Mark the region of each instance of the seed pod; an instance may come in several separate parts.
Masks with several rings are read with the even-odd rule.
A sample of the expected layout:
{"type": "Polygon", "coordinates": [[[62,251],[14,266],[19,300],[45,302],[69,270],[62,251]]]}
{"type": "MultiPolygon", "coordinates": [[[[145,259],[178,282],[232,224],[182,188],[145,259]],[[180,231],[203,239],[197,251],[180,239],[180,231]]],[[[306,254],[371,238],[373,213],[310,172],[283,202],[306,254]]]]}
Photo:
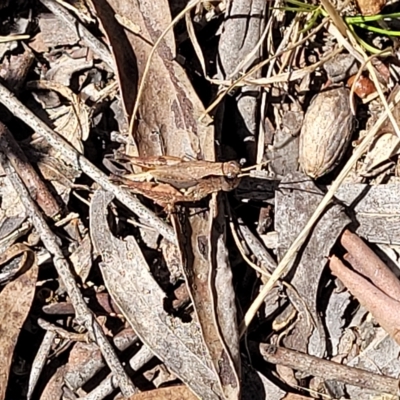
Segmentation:
{"type": "Polygon", "coordinates": [[[299,158],[299,163],[302,170],[308,175],[313,178],[317,178],[331,171],[340,161],[350,140],[352,131],[352,118],[349,100],[349,90],[345,88],[335,88],[320,93],[313,98],[306,112],[300,135],[299,158]]]}

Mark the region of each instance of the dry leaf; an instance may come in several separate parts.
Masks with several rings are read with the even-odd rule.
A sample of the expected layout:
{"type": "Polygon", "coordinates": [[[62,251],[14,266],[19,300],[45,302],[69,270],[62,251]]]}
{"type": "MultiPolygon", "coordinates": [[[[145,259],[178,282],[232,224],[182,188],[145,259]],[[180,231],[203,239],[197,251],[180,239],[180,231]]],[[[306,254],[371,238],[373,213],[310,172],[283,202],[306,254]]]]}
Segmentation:
{"type": "Polygon", "coordinates": [[[70,260],[74,268],[76,274],[81,278],[82,282],[86,282],[88,276],[92,265],[92,244],[89,235],[86,235],[79,244],[75,251],[70,255],[70,260]]]}
{"type": "MultiPolygon", "coordinates": [[[[288,290],[288,296],[297,309],[304,311],[299,314],[297,323],[286,336],[284,342],[287,347],[323,357],[326,346],[326,339],[325,332],[318,308],[318,293],[321,277],[331,250],[344,228],[350,221],[341,206],[335,204],[326,211],[315,227],[299,260],[296,265],[295,271],[290,281],[296,291],[288,290]]],[[[323,198],[323,194],[310,179],[298,172],[296,174],[288,175],[281,183],[276,193],[276,202],[275,229],[279,234],[279,243],[278,256],[282,257],[295,239],[323,198]]]]}
{"type": "Polygon", "coordinates": [[[110,294],[132,327],[140,338],[160,360],[201,398],[207,400],[216,400],[223,397],[218,388],[218,379],[211,367],[212,363],[203,344],[200,329],[195,321],[185,322],[168,314],[164,308],[165,294],[154,279],[139,246],[133,237],[128,237],[123,241],[117,239],[111,234],[107,222],[106,208],[113,198],[113,194],[98,190],[92,198],[90,210],[90,231],[94,247],[102,257],[101,270],[105,284],[110,294]]]}
{"type": "Polygon", "coordinates": [[[395,134],[389,133],[384,133],[386,134],[379,135],[373,142],[366,156],[361,170],[359,173],[361,176],[366,173],[372,170],[383,163],[388,161],[392,156],[400,154],[400,140],[395,134]]]}
{"type": "Polygon", "coordinates": [[[239,340],[236,319],[235,295],[232,286],[232,275],[224,243],[225,236],[224,220],[214,221],[212,214],[207,217],[193,215],[189,222],[188,215],[188,210],[182,208],[177,218],[173,220],[178,239],[185,278],[195,311],[202,329],[203,338],[213,365],[215,372],[219,378],[222,391],[227,399],[238,399],[240,391],[238,372],[240,368],[240,359],[238,347],[239,340]],[[212,255],[212,248],[216,250],[215,259],[212,255]],[[205,233],[199,236],[199,232],[205,233]]]}
{"type": "Polygon", "coordinates": [[[84,57],[77,58],[73,58],[69,55],[65,54],[65,55],[56,60],[51,64],[51,68],[47,71],[46,76],[46,80],[57,82],[65,86],[69,86],[73,75],[78,72],[89,69],[93,67],[93,59],[87,59],[90,55],[88,54],[84,57]]]}
{"type": "Polygon", "coordinates": [[[64,366],[59,367],[47,383],[41,395],[40,400],[61,400],[63,395],[63,389],[65,373],[67,366],[63,365],[64,366]]]}
{"type": "Polygon", "coordinates": [[[47,51],[49,47],[53,48],[57,46],[68,45],[72,45],[76,43],[80,40],[80,37],[75,26],[67,26],[61,19],[50,13],[42,14],[41,18],[38,18],[38,23],[40,31],[34,38],[30,45],[31,48],[40,53],[47,51]]]}
{"type": "Polygon", "coordinates": [[[0,400],[4,400],[6,392],[7,385],[14,348],[17,342],[18,337],[29,311],[34,297],[38,272],[38,268],[35,255],[32,251],[26,261],[25,267],[28,270],[7,285],[0,293],[0,360],[2,360],[0,364],[0,400]]]}
{"type": "Polygon", "coordinates": [[[83,146],[82,142],[88,139],[90,128],[88,108],[86,106],[79,96],[72,92],[72,90],[57,82],[40,80],[42,81],[32,81],[27,83],[27,88],[38,90],[51,90],[57,92],[70,101],[69,105],[46,110],[56,126],[55,130],[59,133],[72,145],[81,153],[83,153],[83,146]]]}
{"type": "MultiPolygon", "coordinates": [[[[173,30],[170,30],[163,40],[152,58],[149,73],[145,81],[144,92],[139,104],[139,112],[140,116],[134,136],[141,156],[166,154],[181,157],[186,156],[214,160],[213,127],[209,118],[199,124],[198,119],[205,109],[181,66],[175,60],[176,51],[173,30]]],[[[153,44],[159,37],[171,21],[169,6],[167,0],[161,0],[156,2],[125,0],[108,0],[108,7],[103,6],[101,1],[92,0],[99,18],[106,33],[116,60],[120,85],[126,112],[129,116],[132,112],[138,83],[141,78],[153,44]],[[119,19],[130,22],[140,31],[140,35],[124,31],[115,18],[116,13],[119,19]]]]}
{"type": "Polygon", "coordinates": [[[28,262],[28,258],[32,256],[32,252],[30,248],[23,244],[17,243],[7,249],[4,253],[0,254],[0,284],[4,284],[5,282],[10,280],[18,273],[24,268],[26,268],[26,263],[28,262]],[[4,269],[4,272],[1,270],[4,269]]]}

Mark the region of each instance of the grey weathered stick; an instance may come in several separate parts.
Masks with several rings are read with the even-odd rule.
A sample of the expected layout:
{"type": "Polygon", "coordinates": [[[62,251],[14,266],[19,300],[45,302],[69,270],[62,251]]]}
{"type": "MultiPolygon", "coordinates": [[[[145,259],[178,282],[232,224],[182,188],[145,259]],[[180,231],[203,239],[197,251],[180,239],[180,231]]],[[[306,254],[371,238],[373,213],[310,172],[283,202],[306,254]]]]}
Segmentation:
{"type": "Polygon", "coordinates": [[[0,84],[0,102],[6,107],[18,118],[19,118],[39,134],[45,138],[47,142],[67,158],[70,163],[78,170],[82,170],[86,174],[105,189],[113,193],[116,197],[121,202],[136,215],[141,218],[141,222],[150,226],[171,242],[176,243],[176,238],[172,227],[160,220],[156,215],[141,204],[140,201],[124,189],[111,183],[106,175],[80,154],[64,139],[50,128],[34,114],[21,103],[10,91],[0,84]]]}
{"type": "Polygon", "coordinates": [[[30,400],[31,398],[37,383],[40,377],[41,372],[46,364],[53,342],[57,335],[53,332],[47,331],[38,350],[33,362],[32,365],[29,378],[29,383],[27,396],[27,400],[30,400]]]}
{"type": "Polygon", "coordinates": [[[76,28],[79,35],[87,46],[102,60],[109,66],[112,71],[115,71],[115,66],[109,49],[90,32],[72,15],[63,7],[60,4],[53,0],[40,0],[42,4],[44,4],[55,15],[66,23],[66,25],[72,29],[76,28]]]}
{"type": "MultiPolygon", "coordinates": [[[[79,400],[101,400],[110,395],[116,388],[115,384],[114,384],[112,375],[108,375],[100,384],[87,395],[79,400]]],[[[154,354],[152,352],[147,346],[143,345],[141,349],[130,359],[129,363],[132,370],[137,371],[141,368],[153,358],[154,358],[154,354]]]]}
{"type": "Polygon", "coordinates": [[[42,241],[45,247],[53,257],[53,262],[56,269],[65,286],[67,292],[75,309],[77,320],[84,325],[101,350],[102,354],[119,385],[124,396],[127,397],[137,392],[137,388],[133,384],[120,363],[114,350],[94,316],[86,304],[77,286],[69,265],[63,254],[61,249],[58,243],[59,239],[50,229],[35,203],[30,196],[24,184],[3,152],[0,151],[0,163],[17,193],[42,241]]]}
{"type": "Polygon", "coordinates": [[[399,392],[399,380],[395,378],[376,374],[362,369],[351,367],[334,362],[325,360],[314,356],[277,346],[262,343],[260,346],[260,353],[267,362],[275,364],[282,365],[292,368],[299,371],[303,371],[315,376],[320,377],[326,380],[335,380],[343,382],[347,384],[356,386],[375,391],[398,396],[399,392]]]}

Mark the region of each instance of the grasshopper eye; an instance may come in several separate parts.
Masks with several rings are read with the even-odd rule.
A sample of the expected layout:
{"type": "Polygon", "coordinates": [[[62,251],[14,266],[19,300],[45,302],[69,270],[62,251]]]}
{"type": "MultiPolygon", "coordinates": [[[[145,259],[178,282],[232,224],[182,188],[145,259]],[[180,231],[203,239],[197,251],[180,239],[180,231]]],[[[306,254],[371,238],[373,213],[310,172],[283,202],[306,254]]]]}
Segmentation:
{"type": "Polygon", "coordinates": [[[225,162],[223,165],[223,173],[228,179],[232,179],[237,177],[241,172],[241,168],[240,164],[235,161],[228,161],[230,162],[225,162]]]}

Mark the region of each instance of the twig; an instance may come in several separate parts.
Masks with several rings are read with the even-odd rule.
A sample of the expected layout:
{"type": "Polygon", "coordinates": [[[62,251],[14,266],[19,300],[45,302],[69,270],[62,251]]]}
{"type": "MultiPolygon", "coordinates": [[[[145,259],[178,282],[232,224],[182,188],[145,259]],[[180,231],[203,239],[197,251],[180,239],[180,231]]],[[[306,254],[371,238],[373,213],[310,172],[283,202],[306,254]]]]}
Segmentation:
{"type": "Polygon", "coordinates": [[[28,35],[10,35],[6,36],[0,36],[0,43],[4,43],[13,41],[18,40],[25,40],[30,38],[30,36],[28,35]]]}
{"type": "Polygon", "coordinates": [[[61,327],[51,323],[43,319],[39,318],[37,321],[38,325],[44,330],[54,333],[63,339],[68,341],[88,343],[89,341],[89,336],[87,332],[81,333],[74,332],[70,332],[61,327]]]}
{"type": "MultiPolygon", "coordinates": [[[[306,225],[292,244],[284,256],[268,282],[263,288],[251,305],[244,318],[240,326],[240,335],[243,335],[251,322],[260,306],[262,305],[265,297],[279,279],[288,272],[292,262],[300,248],[304,243],[314,225],[322,214],[327,206],[330,202],[346,177],[355,164],[368,147],[387,117],[387,112],[385,111],[370,130],[341,171],[339,175],[332,184],[330,188],[313,214],[306,225]]],[[[400,101],[400,92],[396,94],[394,101],[391,104],[390,108],[393,109],[394,105],[400,101]]]]}
{"type": "Polygon", "coordinates": [[[109,68],[114,72],[115,70],[115,64],[110,53],[109,49],[100,41],[83,25],[61,5],[55,1],[51,0],[40,0],[52,13],[65,22],[68,27],[76,27],[77,31],[79,35],[83,41],[100,59],[106,63],[109,68]]]}
{"type": "Polygon", "coordinates": [[[347,384],[372,390],[372,391],[385,393],[397,396],[399,395],[399,380],[391,377],[380,375],[360,369],[343,365],[291,350],[285,348],[267,344],[260,344],[260,351],[265,361],[275,364],[282,365],[292,368],[299,371],[306,372],[314,376],[320,377],[326,380],[335,380],[343,382],[347,384]]]}
{"type": "Polygon", "coordinates": [[[29,379],[28,389],[27,396],[27,400],[30,400],[31,398],[37,383],[40,377],[41,372],[46,364],[53,342],[57,335],[53,332],[47,331],[41,343],[40,347],[37,352],[31,367],[29,379]]]}
{"type": "MultiPolygon", "coordinates": [[[[111,375],[109,375],[92,391],[89,394],[79,400],[101,400],[110,395],[116,388],[111,375]]],[[[129,363],[132,370],[137,371],[141,368],[155,356],[147,346],[143,345],[141,349],[130,359],[129,363]]]]}
{"type": "Polygon", "coordinates": [[[56,219],[60,214],[61,210],[57,202],[44,183],[40,178],[11,134],[5,125],[0,122],[0,148],[7,156],[13,166],[22,178],[29,191],[31,196],[38,204],[43,211],[48,217],[56,219]]]}
{"type": "Polygon", "coordinates": [[[258,262],[262,264],[265,269],[270,273],[278,266],[276,262],[266,249],[264,245],[260,241],[252,232],[246,224],[244,224],[242,220],[238,220],[238,228],[237,228],[240,233],[250,252],[254,255],[258,262]]]}
{"type": "Polygon", "coordinates": [[[364,277],[371,280],[374,285],[383,292],[400,303],[400,282],[396,276],[392,271],[378,256],[359,236],[347,230],[345,230],[340,239],[342,245],[353,258],[354,262],[351,263],[352,267],[364,277]]]}
{"type": "Polygon", "coordinates": [[[90,334],[92,338],[98,345],[104,358],[118,383],[123,395],[127,397],[137,392],[137,388],[133,384],[120,363],[114,350],[107,339],[101,327],[96,320],[95,317],[87,306],[77,286],[69,265],[64,256],[58,243],[59,239],[51,230],[44,219],[21,179],[15,171],[13,167],[4,154],[0,151],[0,163],[17,193],[32,223],[39,234],[42,241],[45,247],[53,257],[53,262],[56,269],[65,286],[67,292],[75,309],[77,321],[84,325],[90,334]]]}
{"type": "Polygon", "coordinates": [[[237,247],[242,257],[247,264],[256,271],[262,275],[261,279],[266,282],[268,278],[270,278],[271,274],[265,269],[256,265],[257,264],[253,263],[247,255],[245,250],[239,238],[237,233],[233,221],[232,223],[232,218],[230,218],[229,226],[233,237],[237,247]]]}
{"type": "Polygon", "coordinates": [[[0,84],[0,103],[10,110],[15,116],[24,122],[40,135],[44,137],[48,143],[63,155],[77,170],[81,170],[106,190],[112,192],[116,197],[120,201],[129,209],[142,220],[141,222],[150,226],[172,243],[176,243],[176,238],[172,227],[160,220],[156,215],[141,204],[140,201],[124,189],[110,182],[107,176],[73,148],[68,142],[50,128],[34,114],[21,103],[10,91],[0,84]]]}

